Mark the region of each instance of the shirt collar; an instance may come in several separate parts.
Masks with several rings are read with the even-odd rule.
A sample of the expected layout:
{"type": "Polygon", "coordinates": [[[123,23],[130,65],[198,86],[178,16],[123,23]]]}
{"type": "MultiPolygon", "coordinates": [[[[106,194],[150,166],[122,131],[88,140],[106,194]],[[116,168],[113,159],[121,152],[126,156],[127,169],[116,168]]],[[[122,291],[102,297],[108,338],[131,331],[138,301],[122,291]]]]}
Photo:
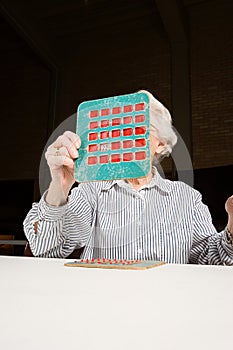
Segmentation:
{"type": "MultiPolygon", "coordinates": [[[[156,186],[157,187],[164,192],[168,193],[169,192],[172,190],[172,185],[171,181],[164,179],[161,176],[155,166],[152,169],[153,176],[149,184],[148,184],[142,187],[145,188],[151,188],[156,186]]],[[[102,190],[110,190],[114,185],[118,185],[120,187],[128,187],[127,183],[125,181],[121,179],[121,180],[106,181],[104,185],[103,186],[102,190]]]]}

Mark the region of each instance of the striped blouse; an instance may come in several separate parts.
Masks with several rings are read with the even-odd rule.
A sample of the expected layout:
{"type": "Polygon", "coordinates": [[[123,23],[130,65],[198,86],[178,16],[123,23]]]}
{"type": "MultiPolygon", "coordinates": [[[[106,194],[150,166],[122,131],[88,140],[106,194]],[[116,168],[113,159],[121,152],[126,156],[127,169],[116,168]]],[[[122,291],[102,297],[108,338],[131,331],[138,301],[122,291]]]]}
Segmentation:
{"type": "Polygon", "coordinates": [[[164,180],[156,170],[150,183],[141,187],[138,191],[134,190],[130,184],[123,180],[96,182],[81,184],[72,190],[67,202],[64,206],[56,207],[48,205],[43,195],[39,203],[34,203],[24,222],[24,230],[34,256],[47,257],[66,257],[76,248],[85,246],[82,258],[136,259],[147,260],[158,260],[170,263],[189,263],[233,265],[233,247],[225,231],[218,233],[212,223],[212,219],[207,206],[203,204],[200,193],[183,182],[164,180]]]}

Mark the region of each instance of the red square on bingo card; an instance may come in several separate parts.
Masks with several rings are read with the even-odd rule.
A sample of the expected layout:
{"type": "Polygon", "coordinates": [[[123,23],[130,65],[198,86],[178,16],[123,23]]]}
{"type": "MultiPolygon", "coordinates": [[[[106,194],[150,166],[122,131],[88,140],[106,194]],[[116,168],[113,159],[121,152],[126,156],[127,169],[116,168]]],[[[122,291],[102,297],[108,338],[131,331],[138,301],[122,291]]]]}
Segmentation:
{"type": "Polygon", "coordinates": [[[79,136],[81,140],[81,146],[79,150],[79,156],[75,162],[74,174],[76,181],[81,182],[109,180],[117,179],[138,178],[148,175],[151,166],[150,157],[150,131],[149,98],[147,94],[143,92],[139,92],[134,94],[122,95],[83,102],[78,106],[76,132],[79,136]]]}

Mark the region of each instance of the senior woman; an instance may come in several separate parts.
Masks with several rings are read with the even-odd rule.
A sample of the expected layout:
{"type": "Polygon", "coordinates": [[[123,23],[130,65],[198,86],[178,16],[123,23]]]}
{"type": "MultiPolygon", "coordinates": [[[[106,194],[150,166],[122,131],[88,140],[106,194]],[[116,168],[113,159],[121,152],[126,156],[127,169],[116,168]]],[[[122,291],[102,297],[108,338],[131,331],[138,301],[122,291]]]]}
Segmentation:
{"type": "MultiPolygon", "coordinates": [[[[72,189],[71,194],[68,195],[75,181],[74,176],[74,161],[78,156],[78,150],[81,144],[79,136],[68,130],[47,148],[46,157],[50,170],[52,179],[48,190],[42,197],[39,203],[34,203],[24,222],[24,229],[34,256],[49,257],[66,257],[76,248],[85,247],[82,254],[82,258],[136,259],[145,260],[158,260],[170,263],[188,263],[233,265],[233,197],[228,198],[226,205],[229,220],[226,229],[219,233],[214,228],[208,208],[202,202],[201,194],[182,182],[165,180],[159,174],[155,167],[151,168],[151,172],[148,176],[143,178],[84,183],[72,189]]],[[[150,118],[151,122],[150,133],[151,161],[170,154],[177,138],[172,128],[172,121],[169,111],[155,98],[147,92],[150,102],[150,118]]]]}

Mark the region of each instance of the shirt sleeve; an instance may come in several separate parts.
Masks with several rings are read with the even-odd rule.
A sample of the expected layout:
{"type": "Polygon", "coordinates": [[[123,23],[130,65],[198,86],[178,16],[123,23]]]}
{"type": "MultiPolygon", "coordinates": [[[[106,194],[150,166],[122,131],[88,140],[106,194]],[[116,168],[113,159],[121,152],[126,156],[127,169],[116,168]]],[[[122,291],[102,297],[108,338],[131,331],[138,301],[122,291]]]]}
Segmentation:
{"type": "Polygon", "coordinates": [[[206,264],[217,265],[233,265],[233,244],[229,241],[227,232],[224,230],[218,233],[213,225],[211,215],[208,208],[202,201],[201,193],[197,192],[198,193],[195,204],[194,211],[193,238],[193,242],[190,254],[190,263],[206,264]]]}
{"type": "Polygon", "coordinates": [[[39,203],[34,203],[31,209],[24,220],[24,231],[29,243],[32,252],[34,256],[47,257],[59,257],[66,258],[75,248],[84,247],[91,233],[91,229],[93,218],[93,210],[95,206],[95,195],[88,185],[85,185],[80,185],[72,190],[68,200],[67,204],[59,207],[48,205],[45,200],[46,192],[42,197],[39,203]]]}

